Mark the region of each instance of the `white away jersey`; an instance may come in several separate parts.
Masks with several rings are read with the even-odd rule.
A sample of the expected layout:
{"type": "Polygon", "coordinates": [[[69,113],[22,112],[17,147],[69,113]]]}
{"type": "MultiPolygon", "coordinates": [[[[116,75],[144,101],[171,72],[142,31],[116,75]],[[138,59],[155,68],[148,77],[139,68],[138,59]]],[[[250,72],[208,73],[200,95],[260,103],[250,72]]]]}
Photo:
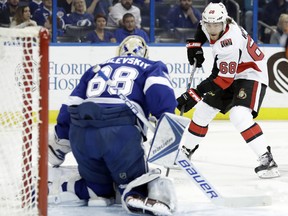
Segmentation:
{"type": "Polygon", "coordinates": [[[237,24],[234,20],[231,24],[227,24],[226,30],[222,37],[216,41],[211,41],[208,34],[202,25],[202,29],[206,35],[209,40],[215,63],[214,61],[213,73],[217,73],[217,77],[213,81],[219,86],[223,89],[227,88],[231,85],[234,80],[241,79],[254,80],[264,84],[268,85],[267,61],[263,53],[258,46],[248,34],[244,29],[237,25],[237,24]]]}

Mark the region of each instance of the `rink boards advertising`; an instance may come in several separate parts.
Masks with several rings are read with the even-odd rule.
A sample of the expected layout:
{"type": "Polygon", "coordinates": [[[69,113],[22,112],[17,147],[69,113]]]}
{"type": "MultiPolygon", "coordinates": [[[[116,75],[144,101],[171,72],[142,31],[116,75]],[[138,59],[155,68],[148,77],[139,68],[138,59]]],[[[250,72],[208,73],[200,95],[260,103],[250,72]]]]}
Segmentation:
{"type": "MultiPolygon", "coordinates": [[[[66,102],[68,96],[78,83],[83,73],[93,65],[103,62],[116,55],[116,46],[50,46],[49,76],[49,90],[50,96],[49,105],[50,123],[54,122],[61,104],[66,102]]],[[[284,50],[280,47],[262,47],[262,50],[265,54],[268,62],[269,84],[263,104],[258,119],[271,119],[275,120],[288,119],[288,60],[284,58],[284,50]]],[[[186,57],[186,50],[185,46],[151,46],[149,54],[151,60],[161,60],[167,65],[168,71],[177,97],[184,91],[189,80],[189,76],[193,68],[189,64],[186,57]]],[[[210,47],[204,47],[205,61],[203,65],[204,71],[199,70],[194,76],[191,87],[195,87],[211,73],[213,59],[210,47]]],[[[228,119],[228,115],[218,114],[215,119],[228,119]]],[[[190,116],[194,109],[184,115],[190,116]]]]}

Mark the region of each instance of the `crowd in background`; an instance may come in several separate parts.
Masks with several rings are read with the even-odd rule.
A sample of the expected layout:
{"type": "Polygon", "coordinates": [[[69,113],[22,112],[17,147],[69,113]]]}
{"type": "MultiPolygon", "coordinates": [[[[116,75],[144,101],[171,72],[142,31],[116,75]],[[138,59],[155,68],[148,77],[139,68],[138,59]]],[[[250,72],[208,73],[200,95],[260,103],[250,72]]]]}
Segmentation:
{"type": "MultiPolygon", "coordinates": [[[[138,35],[144,38],[146,42],[150,42],[149,38],[150,26],[150,0],[57,0],[57,37],[61,43],[61,37],[68,39],[72,41],[97,43],[104,42],[120,43],[125,37],[133,34],[138,35]]],[[[193,37],[195,31],[201,19],[201,15],[206,5],[210,2],[222,2],[226,5],[229,15],[233,18],[252,35],[253,31],[253,0],[238,0],[234,1],[226,0],[162,0],[155,0],[155,42],[185,42],[186,37],[193,37]],[[235,1],[238,4],[240,11],[235,6],[235,1]]],[[[52,0],[0,0],[0,23],[1,27],[22,28],[29,26],[43,26],[52,31],[52,0]]],[[[258,0],[258,43],[287,44],[288,26],[288,0],[258,0]]]]}

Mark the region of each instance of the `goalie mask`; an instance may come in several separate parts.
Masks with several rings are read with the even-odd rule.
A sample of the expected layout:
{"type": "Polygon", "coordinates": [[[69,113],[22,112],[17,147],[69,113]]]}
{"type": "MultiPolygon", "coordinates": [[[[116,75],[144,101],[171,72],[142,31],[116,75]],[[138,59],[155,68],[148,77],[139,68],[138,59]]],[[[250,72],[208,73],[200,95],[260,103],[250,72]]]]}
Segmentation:
{"type": "Polygon", "coordinates": [[[226,29],[228,14],[226,8],[223,4],[224,3],[210,3],[205,9],[203,13],[202,14],[202,27],[203,25],[209,35],[214,35],[219,34],[226,29]]]}
{"type": "Polygon", "coordinates": [[[128,56],[132,55],[133,56],[137,56],[141,57],[148,58],[148,47],[145,41],[142,37],[136,35],[132,35],[127,37],[121,42],[121,43],[119,46],[117,55],[118,54],[120,56],[128,56]]]}

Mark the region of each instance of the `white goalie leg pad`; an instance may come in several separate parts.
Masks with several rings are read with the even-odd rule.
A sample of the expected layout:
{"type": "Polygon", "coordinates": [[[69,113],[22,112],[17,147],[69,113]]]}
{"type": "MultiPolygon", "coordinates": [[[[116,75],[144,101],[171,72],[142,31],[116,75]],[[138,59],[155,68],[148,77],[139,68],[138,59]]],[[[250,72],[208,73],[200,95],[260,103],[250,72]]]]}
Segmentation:
{"type": "MultiPolygon", "coordinates": [[[[125,210],[130,213],[146,213],[156,215],[171,215],[172,213],[171,208],[170,210],[169,204],[174,208],[175,205],[171,205],[171,200],[167,197],[167,194],[163,196],[161,196],[162,201],[167,199],[168,203],[166,203],[156,199],[150,198],[148,193],[148,197],[131,196],[127,196],[126,200],[124,200],[124,197],[135,187],[137,187],[144,184],[148,184],[148,190],[149,192],[149,187],[153,188],[152,189],[156,187],[157,183],[150,186],[149,185],[151,183],[156,180],[160,178],[161,175],[160,170],[154,170],[150,172],[139,177],[128,184],[122,195],[122,205],[125,210]]],[[[154,193],[156,194],[151,194],[152,196],[160,198],[160,196],[156,196],[159,192],[154,193]]],[[[163,180],[158,183],[162,182],[163,185],[163,180]]],[[[160,188],[160,186],[157,187],[160,188]]]]}
{"type": "Polygon", "coordinates": [[[109,198],[100,197],[95,194],[89,187],[88,189],[87,187],[90,198],[88,201],[88,206],[95,207],[104,207],[109,206],[115,203],[115,201],[113,197],[109,198]]]}
{"type": "Polygon", "coordinates": [[[49,182],[49,188],[48,203],[49,205],[70,206],[82,206],[87,205],[87,201],[79,199],[79,197],[75,194],[74,189],[75,182],[82,178],[80,176],[79,174],[75,174],[68,179],[70,180],[64,180],[62,176],[62,178],[55,179],[53,182],[49,182]],[[67,191],[62,191],[62,187],[60,186],[65,182],[67,182],[67,191]]]}
{"type": "Polygon", "coordinates": [[[158,200],[168,205],[170,209],[171,212],[175,212],[177,208],[177,198],[175,190],[174,183],[172,179],[168,177],[164,177],[162,176],[148,183],[148,197],[153,199],[158,200]]]}
{"type": "Polygon", "coordinates": [[[51,136],[49,136],[49,141],[48,156],[48,160],[51,165],[55,166],[59,166],[64,162],[66,154],[70,152],[71,152],[70,141],[66,139],[59,139],[57,135],[55,129],[54,131],[53,138],[51,134],[51,136]]]}
{"type": "MultiPolygon", "coordinates": [[[[52,205],[67,206],[80,206],[87,205],[87,201],[79,199],[74,190],[75,184],[75,182],[81,179],[81,177],[78,172],[66,178],[61,176],[61,168],[49,168],[49,172],[54,172],[55,176],[55,172],[59,171],[58,174],[59,178],[54,178],[54,180],[49,180],[49,188],[48,203],[52,205]],[[65,182],[67,182],[67,191],[62,191],[62,187],[60,186],[65,182]]],[[[100,207],[105,206],[109,206],[115,203],[114,198],[106,198],[97,196],[91,189],[87,187],[87,188],[90,198],[88,201],[88,206],[96,206],[100,207]]]]}
{"type": "Polygon", "coordinates": [[[79,206],[83,206],[87,205],[87,202],[84,200],[80,200],[76,194],[72,192],[64,191],[66,192],[59,192],[58,194],[48,195],[48,204],[50,205],[67,206],[75,207],[79,206]]]}

